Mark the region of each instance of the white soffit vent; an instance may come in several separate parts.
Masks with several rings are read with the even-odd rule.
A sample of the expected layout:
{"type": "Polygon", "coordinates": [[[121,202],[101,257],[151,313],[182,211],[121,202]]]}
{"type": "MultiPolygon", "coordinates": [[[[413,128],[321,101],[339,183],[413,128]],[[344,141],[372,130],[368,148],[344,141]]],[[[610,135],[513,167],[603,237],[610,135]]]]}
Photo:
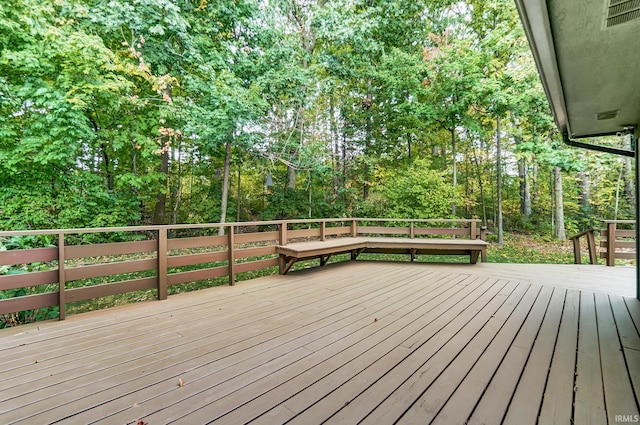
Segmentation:
{"type": "Polygon", "coordinates": [[[640,0],[609,0],[608,12],[606,22],[606,26],[607,28],[631,21],[640,19],[640,0]]]}
{"type": "Polygon", "coordinates": [[[600,112],[596,114],[596,119],[600,121],[603,120],[607,120],[616,118],[619,116],[620,110],[618,109],[616,110],[600,112]]]}

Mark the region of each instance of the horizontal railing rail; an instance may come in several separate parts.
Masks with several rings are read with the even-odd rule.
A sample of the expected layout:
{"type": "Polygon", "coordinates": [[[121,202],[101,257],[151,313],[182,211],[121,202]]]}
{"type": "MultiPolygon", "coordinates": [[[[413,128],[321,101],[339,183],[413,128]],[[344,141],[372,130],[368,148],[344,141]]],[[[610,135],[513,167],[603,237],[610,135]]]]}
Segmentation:
{"type": "Polygon", "coordinates": [[[600,257],[605,259],[607,266],[615,266],[615,259],[635,259],[636,241],[635,224],[635,220],[603,220],[606,226],[606,230],[601,231],[600,234],[605,239],[599,242],[604,251],[600,253],[600,257]],[[634,227],[631,229],[620,229],[617,225],[624,225],[634,227]]]}
{"type": "Polygon", "coordinates": [[[615,266],[615,259],[626,259],[628,260],[636,258],[636,245],[635,220],[602,220],[606,227],[602,230],[592,228],[579,233],[571,237],[573,244],[575,264],[581,264],[582,260],[581,255],[581,239],[585,237],[587,244],[587,248],[590,264],[598,264],[597,258],[604,258],[607,266],[615,266]],[[632,229],[620,229],[617,225],[622,225],[628,227],[632,229]],[[596,235],[599,235],[599,243],[596,243],[596,235]],[[596,249],[600,247],[600,252],[596,249]]]}
{"type": "Polygon", "coordinates": [[[364,233],[390,234],[408,237],[437,236],[477,238],[484,239],[484,230],[475,219],[448,220],[417,219],[345,218],[327,218],[221,223],[43,230],[23,231],[0,231],[0,241],[28,237],[43,237],[44,242],[33,242],[47,245],[0,251],[0,315],[58,306],[58,318],[63,321],[68,303],[139,291],[154,290],[157,300],[167,299],[170,286],[210,279],[227,277],[229,285],[233,285],[240,273],[273,268],[273,274],[277,273],[278,261],[276,246],[299,240],[324,240],[328,238],[357,236],[364,233]],[[224,235],[218,236],[219,228],[224,229],[224,235]],[[30,288],[32,293],[19,292],[30,288]]]}

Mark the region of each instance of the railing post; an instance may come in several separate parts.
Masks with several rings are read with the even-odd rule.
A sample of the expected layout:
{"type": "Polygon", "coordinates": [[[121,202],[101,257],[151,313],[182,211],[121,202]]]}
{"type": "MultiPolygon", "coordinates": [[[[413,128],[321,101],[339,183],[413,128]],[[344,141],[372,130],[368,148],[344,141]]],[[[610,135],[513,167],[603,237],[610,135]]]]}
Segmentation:
{"type": "Polygon", "coordinates": [[[326,239],[326,223],[323,219],[320,224],[320,237],[321,241],[325,241],[326,239]]]}
{"type": "Polygon", "coordinates": [[[615,265],[616,231],[616,222],[609,222],[607,225],[607,242],[606,265],[609,266],[613,266],[615,265]]]}
{"type": "Polygon", "coordinates": [[[66,315],[66,300],[65,287],[66,283],[65,274],[65,248],[64,233],[58,233],[58,271],[59,293],[59,298],[58,302],[59,308],[59,320],[64,320],[66,315]]]}
{"type": "Polygon", "coordinates": [[[288,243],[287,234],[287,227],[288,225],[286,221],[282,221],[280,225],[279,226],[279,244],[281,245],[285,245],[288,243]]]}
{"type": "Polygon", "coordinates": [[[415,234],[414,223],[413,221],[410,221],[410,235],[409,235],[411,239],[414,238],[415,234]]]}
{"type": "Polygon", "coordinates": [[[574,237],[573,239],[572,237],[574,256],[574,264],[581,264],[581,255],[580,242],[579,237],[574,237]]]}
{"type": "Polygon", "coordinates": [[[472,219],[470,223],[470,238],[471,240],[475,240],[477,238],[477,234],[476,221],[472,219]]]}
{"type": "Polygon", "coordinates": [[[166,300],[168,296],[167,260],[168,248],[167,227],[158,227],[157,266],[157,296],[158,300],[166,300]]]}
{"type": "Polygon", "coordinates": [[[235,236],[233,226],[228,226],[228,265],[229,285],[232,286],[235,284],[235,236]]]}
{"type": "Polygon", "coordinates": [[[589,254],[590,263],[595,265],[596,263],[597,265],[597,256],[595,240],[594,232],[593,230],[589,230],[586,235],[587,237],[588,250],[589,254]]]}
{"type": "Polygon", "coordinates": [[[357,221],[354,219],[352,219],[351,222],[351,237],[357,237],[357,221]]]}

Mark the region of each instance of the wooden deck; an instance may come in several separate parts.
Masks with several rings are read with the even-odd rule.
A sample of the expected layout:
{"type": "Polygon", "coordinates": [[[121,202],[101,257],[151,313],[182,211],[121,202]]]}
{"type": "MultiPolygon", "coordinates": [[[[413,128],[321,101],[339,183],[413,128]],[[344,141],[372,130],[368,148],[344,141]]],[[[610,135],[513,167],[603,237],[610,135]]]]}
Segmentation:
{"type": "Polygon", "coordinates": [[[635,269],[598,266],[549,266],[545,265],[392,263],[359,261],[242,282],[233,287],[221,287],[150,302],[69,317],[66,321],[45,323],[0,331],[0,423],[36,424],[53,423],[85,424],[165,423],[276,424],[464,424],[617,424],[638,422],[640,383],[640,302],[634,298],[635,269]]]}

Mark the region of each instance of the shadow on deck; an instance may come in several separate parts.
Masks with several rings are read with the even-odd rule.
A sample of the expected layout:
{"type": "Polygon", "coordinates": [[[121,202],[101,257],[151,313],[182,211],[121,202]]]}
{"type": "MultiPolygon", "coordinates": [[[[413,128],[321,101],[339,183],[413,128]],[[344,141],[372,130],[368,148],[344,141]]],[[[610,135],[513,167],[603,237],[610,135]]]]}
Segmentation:
{"type": "Polygon", "coordinates": [[[640,382],[640,302],[634,296],[635,268],[557,265],[384,263],[360,261],[279,276],[271,276],[151,302],[73,316],[62,322],[48,322],[0,331],[1,372],[0,423],[147,423],[238,423],[449,424],[553,424],[612,424],[638,421],[640,382]]]}

